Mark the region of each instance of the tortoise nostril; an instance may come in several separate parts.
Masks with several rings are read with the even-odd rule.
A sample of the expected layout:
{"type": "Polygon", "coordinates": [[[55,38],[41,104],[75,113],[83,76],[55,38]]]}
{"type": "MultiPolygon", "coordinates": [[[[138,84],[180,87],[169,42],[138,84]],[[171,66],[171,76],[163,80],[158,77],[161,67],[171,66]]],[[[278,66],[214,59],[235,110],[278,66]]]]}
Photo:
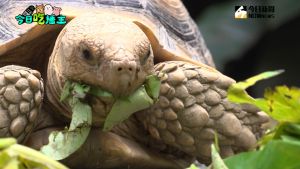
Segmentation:
{"type": "Polygon", "coordinates": [[[136,71],[136,67],[137,67],[135,62],[133,61],[127,62],[129,61],[113,61],[112,63],[112,67],[116,73],[121,74],[126,73],[124,74],[128,73],[126,74],[132,74],[136,71]]]}

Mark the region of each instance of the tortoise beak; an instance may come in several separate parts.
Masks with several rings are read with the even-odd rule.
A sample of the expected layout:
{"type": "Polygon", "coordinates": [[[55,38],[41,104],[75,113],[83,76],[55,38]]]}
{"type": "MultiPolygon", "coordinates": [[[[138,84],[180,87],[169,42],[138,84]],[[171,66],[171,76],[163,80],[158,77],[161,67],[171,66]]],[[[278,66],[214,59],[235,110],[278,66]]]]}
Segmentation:
{"type": "Polygon", "coordinates": [[[138,84],[137,85],[138,76],[136,75],[138,71],[137,70],[137,65],[136,61],[120,60],[115,60],[110,62],[110,70],[111,70],[108,76],[104,77],[106,85],[105,85],[108,90],[116,96],[126,96],[128,95],[136,89],[138,84]]]}

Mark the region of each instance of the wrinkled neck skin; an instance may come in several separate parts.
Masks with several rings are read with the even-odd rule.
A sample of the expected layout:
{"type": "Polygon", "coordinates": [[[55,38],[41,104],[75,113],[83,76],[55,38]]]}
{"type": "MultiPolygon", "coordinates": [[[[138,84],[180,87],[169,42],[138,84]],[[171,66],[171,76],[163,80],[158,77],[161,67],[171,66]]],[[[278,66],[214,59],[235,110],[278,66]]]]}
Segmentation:
{"type": "Polygon", "coordinates": [[[46,88],[46,94],[47,98],[49,101],[55,112],[55,114],[62,115],[63,115],[69,119],[72,115],[71,109],[66,102],[60,102],[60,96],[62,92],[64,84],[66,80],[62,75],[57,69],[57,66],[55,62],[54,64],[54,60],[52,56],[51,56],[49,61],[47,73],[46,88]]]}

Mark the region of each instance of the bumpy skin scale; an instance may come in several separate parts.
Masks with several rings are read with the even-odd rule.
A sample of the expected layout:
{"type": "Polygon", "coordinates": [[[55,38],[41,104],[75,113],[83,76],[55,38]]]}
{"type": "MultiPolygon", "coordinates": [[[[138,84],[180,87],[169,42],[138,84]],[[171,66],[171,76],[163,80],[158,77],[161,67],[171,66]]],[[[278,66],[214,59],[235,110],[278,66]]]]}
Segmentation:
{"type": "Polygon", "coordinates": [[[161,85],[159,101],[156,105],[138,114],[140,120],[143,121],[145,127],[155,139],[180,150],[192,156],[197,156],[199,161],[208,164],[210,161],[210,146],[214,141],[214,130],[218,135],[221,150],[221,154],[224,158],[237,152],[244,151],[254,147],[256,141],[256,136],[259,137],[262,131],[260,125],[268,120],[267,116],[256,108],[250,105],[245,105],[241,106],[230,102],[226,100],[227,88],[235,81],[217,72],[213,72],[205,68],[201,68],[187,63],[176,61],[160,63],[155,66],[156,73],[160,78],[162,83],[161,85]]]}
{"type": "Polygon", "coordinates": [[[43,96],[43,84],[40,73],[34,70],[27,68],[19,66],[7,66],[0,68],[0,108],[0,136],[13,137],[17,138],[18,142],[22,142],[31,132],[36,124],[36,120],[38,115],[43,96]]]}

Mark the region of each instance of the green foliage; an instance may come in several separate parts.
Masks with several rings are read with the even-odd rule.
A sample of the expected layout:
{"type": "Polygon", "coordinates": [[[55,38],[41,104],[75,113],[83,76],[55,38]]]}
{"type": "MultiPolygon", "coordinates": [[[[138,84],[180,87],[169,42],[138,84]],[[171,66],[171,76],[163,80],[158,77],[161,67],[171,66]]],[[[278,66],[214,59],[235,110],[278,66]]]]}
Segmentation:
{"type": "Polygon", "coordinates": [[[72,109],[72,119],[69,128],[62,131],[56,131],[52,132],[49,136],[49,143],[41,148],[41,152],[56,160],[61,160],[67,157],[73,153],[81,147],[84,143],[87,138],[91,128],[92,122],[92,111],[90,105],[84,101],[87,94],[93,95],[102,99],[111,99],[115,101],[110,112],[108,114],[105,120],[103,130],[108,131],[121,122],[127,119],[131,115],[136,112],[151,106],[157,99],[159,94],[160,84],[158,77],[152,75],[147,77],[145,84],[143,85],[130,95],[125,98],[115,98],[111,93],[100,88],[79,83],[70,81],[66,82],[62,91],[60,100],[63,101],[67,100],[69,104],[72,109]]]}
{"type": "Polygon", "coordinates": [[[237,103],[247,103],[252,104],[258,107],[262,110],[266,112],[268,112],[268,105],[266,100],[264,99],[255,99],[248,95],[246,91],[244,90],[251,86],[255,84],[257,81],[270,78],[275,76],[278,75],[284,71],[280,70],[276,70],[278,71],[273,71],[265,72],[250,78],[244,81],[233,84],[232,84],[228,90],[228,96],[227,96],[230,101],[237,103]]]}
{"type": "Polygon", "coordinates": [[[230,157],[225,160],[226,165],[231,169],[300,169],[300,158],[299,154],[300,150],[300,143],[299,138],[297,141],[279,140],[273,140],[267,143],[262,150],[244,153],[230,157]]]}
{"type": "Polygon", "coordinates": [[[290,88],[283,86],[276,87],[275,90],[268,89],[265,91],[264,98],[255,99],[248,95],[245,90],[248,87],[254,85],[257,81],[275,76],[281,73],[281,71],[275,71],[271,72],[266,72],[251,78],[243,82],[236,83],[229,88],[228,93],[228,99],[233,102],[240,103],[249,103],[258,107],[269,115],[278,122],[278,125],[273,129],[269,131],[265,137],[260,141],[261,146],[259,150],[250,152],[242,153],[225,159],[226,165],[231,169],[284,169],[282,168],[291,169],[296,169],[300,168],[300,158],[299,154],[300,150],[300,89],[294,87],[290,88]]]}
{"type": "Polygon", "coordinates": [[[279,86],[275,88],[275,91],[267,90],[266,89],[265,96],[264,96],[268,103],[268,109],[270,109],[265,111],[273,118],[280,122],[290,122],[299,123],[300,121],[300,101],[299,103],[300,97],[300,93],[298,88],[289,88],[285,86],[279,86]]]}
{"type": "Polygon", "coordinates": [[[126,98],[121,98],[117,99],[107,117],[105,120],[103,129],[104,131],[108,131],[113,128],[116,124],[118,124],[129,117],[129,116],[138,111],[146,108],[149,107],[154,103],[151,97],[149,97],[144,86],[143,86],[138,89],[132,94],[126,98]]]}
{"type": "Polygon", "coordinates": [[[198,169],[198,167],[194,164],[193,164],[187,168],[185,169],[198,169]]]}
{"type": "Polygon", "coordinates": [[[94,87],[92,86],[89,91],[88,93],[97,97],[99,97],[105,99],[114,99],[113,95],[109,92],[97,87],[94,87]]]}
{"type": "Polygon", "coordinates": [[[225,164],[224,162],[220,156],[217,150],[217,143],[216,145],[214,144],[211,145],[211,149],[212,163],[213,169],[228,169],[228,168],[225,164]]]}
{"type": "Polygon", "coordinates": [[[159,78],[155,75],[149,75],[146,79],[145,86],[146,90],[150,97],[154,99],[154,100],[158,99],[159,95],[160,87],[160,82],[159,78]]]}
{"type": "Polygon", "coordinates": [[[68,168],[56,161],[51,159],[51,158],[46,156],[39,152],[30,148],[17,144],[16,145],[16,140],[13,138],[3,138],[1,139],[0,140],[0,168],[5,169],[31,169],[35,168],[50,169],[66,169],[68,168]]]}
{"type": "Polygon", "coordinates": [[[73,112],[72,117],[71,123],[69,128],[62,131],[56,131],[52,132],[49,136],[49,143],[41,148],[41,152],[50,157],[56,160],[61,160],[67,157],[81,147],[85,141],[89,133],[91,128],[92,118],[92,113],[91,108],[88,104],[81,101],[86,95],[90,88],[91,87],[74,82],[67,82],[64,87],[61,97],[62,101],[67,99],[68,100],[73,112]]]}
{"type": "Polygon", "coordinates": [[[265,91],[264,98],[255,99],[248,95],[245,89],[255,84],[257,81],[275,76],[281,73],[283,71],[274,71],[270,72],[266,72],[253,77],[246,80],[247,81],[237,83],[232,85],[228,90],[228,99],[233,102],[240,103],[249,103],[254,105],[258,107],[269,115],[274,119],[278,121],[279,125],[264,138],[266,139],[262,141],[263,143],[273,138],[279,138],[281,134],[287,133],[287,128],[291,129],[290,125],[293,125],[295,130],[295,125],[299,125],[296,123],[300,123],[300,90],[294,87],[290,88],[283,86],[277,86],[274,90],[268,89],[265,91]]]}
{"type": "Polygon", "coordinates": [[[154,75],[151,75],[146,78],[146,81],[144,85],[143,85],[130,95],[128,97],[124,98],[116,98],[116,100],[111,110],[107,116],[105,120],[103,129],[104,131],[108,131],[114,127],[112,126],[114,126],[127,119],[131,115],[136,112],[142,110],[151,106],[154,102],[154,101],[158,99],[160,87],[160,81],[158,77],[154,75]]]}
{"type": "Polygon", "coordinates": [[[10,146],[16,143],[16,140],[12,138],[4,138],[0,139],[0,150],[1,150],[10,146]]]}

